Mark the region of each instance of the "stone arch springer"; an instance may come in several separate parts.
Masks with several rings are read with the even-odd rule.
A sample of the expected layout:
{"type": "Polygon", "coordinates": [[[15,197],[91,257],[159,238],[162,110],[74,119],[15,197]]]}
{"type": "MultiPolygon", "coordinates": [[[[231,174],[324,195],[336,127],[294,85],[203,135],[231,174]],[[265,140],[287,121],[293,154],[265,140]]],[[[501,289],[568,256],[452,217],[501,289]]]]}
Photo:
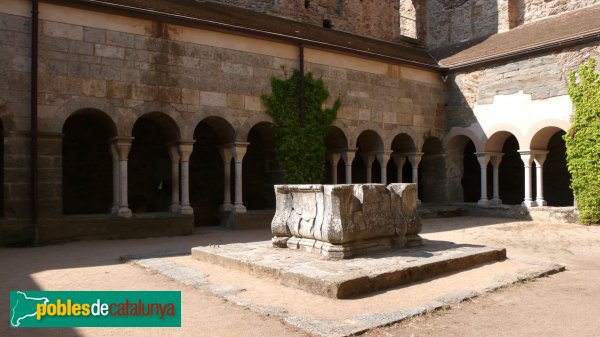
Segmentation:
{"type": "Polygon", "coordinates": [[[74,114],[83,110],[96,110],[101,112],[107,116],[115,127],[116,131],[116,136],[121,136],[125,134],[124,132],[123,125],[116,122],[122,119],[117,108],[105,99],[102,99],[90,97],[77,97],[66,102],[55,112],[55,118],[48,118],[45,131],[59,134],[62,133],[63,127],[68,118],[74,114]]]}

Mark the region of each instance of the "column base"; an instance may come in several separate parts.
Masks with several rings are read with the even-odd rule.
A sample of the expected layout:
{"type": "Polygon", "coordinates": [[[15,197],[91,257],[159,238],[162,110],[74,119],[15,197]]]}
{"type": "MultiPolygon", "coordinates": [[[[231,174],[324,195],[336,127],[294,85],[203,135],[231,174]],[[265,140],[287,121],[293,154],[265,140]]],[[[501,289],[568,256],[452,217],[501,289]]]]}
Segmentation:
{"type": "Polygon", "coordinates": [[[477,204],[480,206],[488,206],[490,202],[488,199],[480,199],[477,204]]]}
{"type": "Polygon", "coordinates": [[[119,205],[113,205],[110,209],[110,214],[117,215],[118,215],[119,211],[119,205]]]}
{"type": "Polygon", "coordinates": [[[246,213],[247,209],[246,208],[243,204],[234,204],[233,207],[233,211],[236,213],[246,213]]]}
{"type": "Polygon", "coordinates": [[[178,204],[172,204],[173,205],[170,205],[168,210],[170,211],[168,212],[175,213],[180,213],[180,205],[178,204]]]}
{"type": "Polygon", "coordinates": [[[228,212],[232,210],[233,209],[233,205],[231,204],[224,204],[222,205],[221,205],[219,210],[222,212],[228,212]]]}
{"type": "Polygon", "coordinates": [[[181,205],[179,210],[179,214],[189,215],[193,215],[194,213],[193,209],[189,204],[187,205],[181,205]]]}
{"type": "Polygon", "coordinates": [[[496,199],[494,199],[490,200],[490,203],[495,205],[499,205],[502,204],[502,200],[498,198],[496,199]]]}
{"type": "Polygon", "coordinates": [[[547,206],[547,202],[543,199],[536,199],[536,201],[535,201],[537,206],[539,207],[543,206],[547,206]]]}
{"type": "Polygon", "coordinates": [[[525,200],[522,204],[522,206],[528,207],[528,208],[537,206],[536,202],[532,200],[525,200]]]}
{"type": "Polygon", "coordinates": [[[128,218],[132,217],[132,210],[127,207],[119,207],[117,214],[117,215],[121,217],[128,218]]]}

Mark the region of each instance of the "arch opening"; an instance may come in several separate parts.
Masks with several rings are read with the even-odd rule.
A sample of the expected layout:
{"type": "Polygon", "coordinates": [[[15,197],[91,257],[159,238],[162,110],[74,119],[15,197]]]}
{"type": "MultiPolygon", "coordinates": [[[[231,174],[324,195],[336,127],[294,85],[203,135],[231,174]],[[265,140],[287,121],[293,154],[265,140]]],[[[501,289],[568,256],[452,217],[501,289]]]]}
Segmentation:
{"type": "Polygon", "coordinates": [[[446,201],[445,188],[440,188],[440,186],[445,186],[445,179],[446,173],[445,166],[445,162],[443,154],[443,148],[441,140],[435,137],[428,137],[423,144],[423,156],[418,170],[419,198],[423,203],[440,202],[446,201]]]}
{"type": "Polygon", "coordinates": [[[358,136],[356,143],[357,151],[356,156],[352,164],[352,183],[367,183],[369,182],[376,183],[381,181],[380,163],[376,160],[376,154],[385,150],[381,136],[372,130],[365,130],[358,136]],[[371,165],[371,168],[368,167],[370,161],[371,165]]]}
{"type": "Polygon", "coordinates": [[[112,202],[112,160],[110,149],[109,139],[116,136],[116,127],[108,115],[98,110],[89,109],[79,111],[73,114],[65,121],[62,131],[64,136],[62,144],[62,169],[63,183],[62,187],[63,211],[64,215],[77,214],[92,214],[109,213],[112,202]]]}
{"type": "MultiPolygon", "coordinates": [[[[501,152],[504,153],[499,168],[499,193],[503,203],[510,205],[518,205],[522,203],[524,199],[524,164],[518,151],[519,149],[519,144],[517,138],[510,133],[502,145],[501,152]]],[[[532,169],[532,181],[535,181],[535,173],[532,169]]]]}
{"type": "Polygon", "coordinates": [[[343,131],[339,128],[335,126],[329,126],[327,135],[325,139],[326,151],[327,155],[325,170],[325,175],[323,181],[324,184],[337,184],[346,182],[345,168],[345,164],[341,154],[345,153],[348,149],[348,141],[343,131]],[[336,166],[332,168],[332,161],[331,154],[339,154],[340,156],[336,166]],[[338,180],[333,182],[334,176],[333,171],[335,168],[336,172],[335,178],[338,180]]]}
{"type": "Polygon", "coordinates": [[[153,111],[138,118],[133,127],[132,134],[134,138],[128,160],[129,205],[133,213],[152,212],[167,212],[171,201],[171,160],[169,154],[169,146],[173,145],[179,138],[179,130],[176,124],[169,116],[153,111]]]}
{"type": "MultiPolygon", "coordinates": [[[[229,147],[235,140],[235,132],[232,126],[224,119],[217,117],[209,117],[200,122],[196,127],[193,136],[195,141],[190,159],[190,203],[194,211],[194,226],[214,226],[219,224],[220,218],[220,209],[224,202],[225,180],[224,167],[225,163],[220,151],[220,147],[229,147]]],[[[229,185],[230,197],[234,197],[234,163],[232,158],[228,163],[230,170],[229,185]]]]}
{"type": "Polygon", "coordinates": [[[271,123],[265,122],[261,122],[250,129],[247,141],[249,143],[246,154],[244,158],[243,171],[243,196],[244,204],[248,210],[266,210],[275,209],[275,200],[274,185],[285,182],[285,174],[278,161],[275,154],[275,143],[271,127],[271,123]]]}

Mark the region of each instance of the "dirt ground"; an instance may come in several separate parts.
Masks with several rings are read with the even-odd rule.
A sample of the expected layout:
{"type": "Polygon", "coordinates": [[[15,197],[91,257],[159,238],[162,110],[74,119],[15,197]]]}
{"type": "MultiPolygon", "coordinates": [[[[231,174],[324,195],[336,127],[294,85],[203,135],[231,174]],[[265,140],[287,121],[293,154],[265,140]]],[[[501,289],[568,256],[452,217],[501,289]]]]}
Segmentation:
{"type": "MultiPolygon", "coordinates": [[[[105,241],[86,241],[43,247],[14,249],[0,248],[0,267],[3,272],[0,281],[0,308],[7,308],[0,311],[0,336],[264,336],[300,336],[304,334],[273,318],[259,315],[196,289],[191,289],[160,275],[154,275],[137,267],[119,262],[119,257],[128,254],[146,254],[160,252],[185,251],[194,246],[235,242],[265,240],[269,238],[269,231],[240,231],[234,232],[210,229],[187,237],[105,241]],[[88,328],[66,329],[12,329],[8,327],[8,290],[182,290],[182,329],[92,329],[88,328]]],[[[448,310],[422,316],[388,327],[369,332],[367,336],[528,336],[534,335],[557,336],[600,336],[600,227],[589,227],[572,224],[554,224],[534,222],[515,222],[502,219],[463,217],[457,218],[424,220],[423,237],[428,239],[506,247],[509,257],[525,260],[549,261],[566,265],[567,271],[542,279],[512,286],[458,305],[448,310]]]]}

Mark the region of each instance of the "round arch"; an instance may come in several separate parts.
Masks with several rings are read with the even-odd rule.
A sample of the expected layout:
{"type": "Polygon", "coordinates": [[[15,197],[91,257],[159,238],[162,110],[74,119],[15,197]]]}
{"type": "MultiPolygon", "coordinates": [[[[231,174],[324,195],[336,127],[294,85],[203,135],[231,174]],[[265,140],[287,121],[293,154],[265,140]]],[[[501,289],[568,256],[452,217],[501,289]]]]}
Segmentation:
{"type": "Polygon", "coordinates": [[[63,214],[96,214],[109,212],[111,206],[113,191],[112,179],[113,175],[112,159],[110,151],[109,139],[117,136],[117,130],[112,118],[102,111],[94,109],[82,109],[73,113],[66,119],[61,131],[64,136],[62,140],[62,190],[63,214]]]}

